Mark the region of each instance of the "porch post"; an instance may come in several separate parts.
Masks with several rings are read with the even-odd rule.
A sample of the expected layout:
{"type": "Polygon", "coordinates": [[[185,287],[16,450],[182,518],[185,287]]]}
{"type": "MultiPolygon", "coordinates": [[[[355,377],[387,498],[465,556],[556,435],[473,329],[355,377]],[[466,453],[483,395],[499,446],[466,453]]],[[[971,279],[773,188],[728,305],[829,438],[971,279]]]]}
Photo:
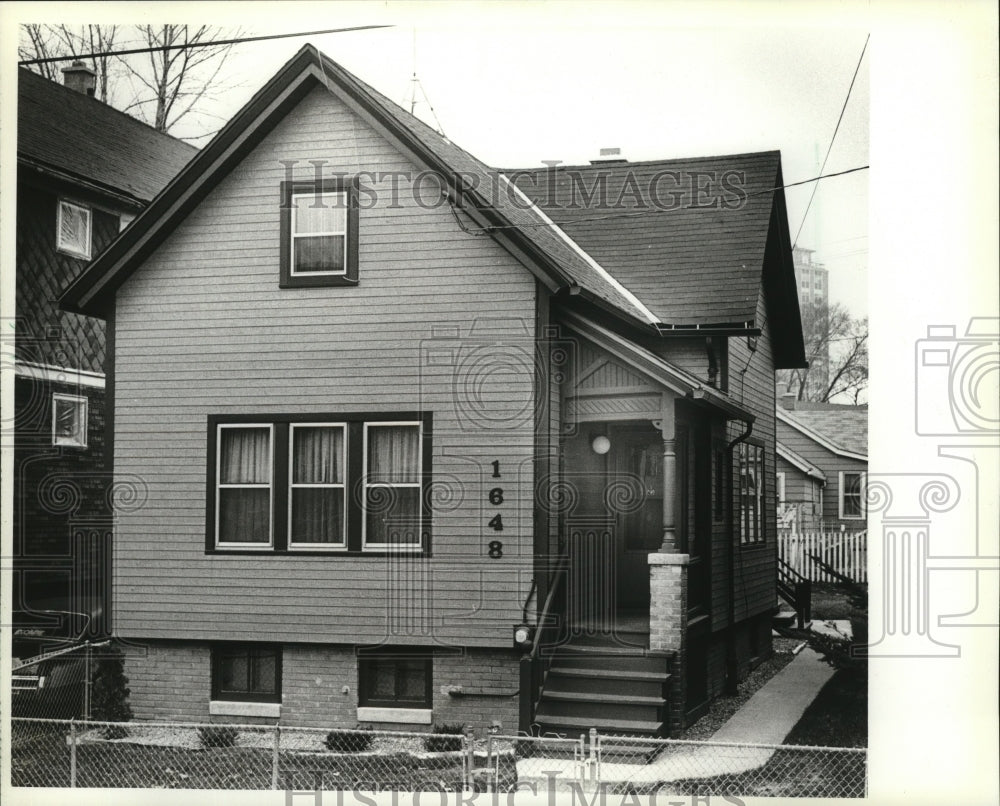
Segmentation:
{"type": "Polygon", "coordinates": [[[661,430],[663,446],[663,537],[659,553],[680,553],[680,548],[677,543],[675,493],[676,483],[676,453],[674,401],[671,396],[664,394],[661,405],[661,420],[653,423],[661,430]]]}

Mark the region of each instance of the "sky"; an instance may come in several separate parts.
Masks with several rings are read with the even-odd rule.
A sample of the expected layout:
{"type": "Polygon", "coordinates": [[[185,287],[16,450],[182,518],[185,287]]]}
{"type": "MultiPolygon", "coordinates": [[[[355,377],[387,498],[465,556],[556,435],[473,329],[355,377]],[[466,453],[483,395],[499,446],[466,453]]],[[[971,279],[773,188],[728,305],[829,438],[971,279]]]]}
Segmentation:
{"type": "MultiPolygon", "coordinates": [[[[427,122],[440,125],[449,138],[490,165],[501,167],[539,167],[543,160],[562,160],[564,164],[585,164],[604,147],[620,147],[623,157],[635,161],[780,149],[786,184],[818,176],[868,34],[864,27],[717,27],[678,27],[674,5],[653,3],[591,4],[569,3],[540,4],[506,3],[468,7],[414,3],[338,7],[338,12],[271,25],[243,25],[248,35],[366,24],[391,24],[395,28],[247,44],[236,47],[225,67],[226,81],[239,82],[212,110],[226,119],[307,41],[397,102],[409,104],[414,69],[422,89],[415,112],[427,122]]],[[[867,316],[868,171],[821,181],[803,226],[812,184],[786,190],[790,231],[829,268],[831,301],[844,302],[855,316],[867,316]]],[[[868,56],[864,57],[824,173],[868,165],[868,56]]],[[[195,126],[176,134],[201,133],[195,126]]]]}

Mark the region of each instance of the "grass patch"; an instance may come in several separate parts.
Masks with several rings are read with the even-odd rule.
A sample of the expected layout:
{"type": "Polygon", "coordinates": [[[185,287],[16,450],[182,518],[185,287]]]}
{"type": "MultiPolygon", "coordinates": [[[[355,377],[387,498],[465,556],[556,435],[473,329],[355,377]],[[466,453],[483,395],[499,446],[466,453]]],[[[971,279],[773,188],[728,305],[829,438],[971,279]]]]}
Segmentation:
{"type": "Polygon", "coordinates": [[[867,705],[867,679],[866,670],[863,666],[859,668],[847,668],[838,670],[826,684],[789,734],[784,743],[817,746],[852,747],[866,747],[868,736],[867,705]]]}

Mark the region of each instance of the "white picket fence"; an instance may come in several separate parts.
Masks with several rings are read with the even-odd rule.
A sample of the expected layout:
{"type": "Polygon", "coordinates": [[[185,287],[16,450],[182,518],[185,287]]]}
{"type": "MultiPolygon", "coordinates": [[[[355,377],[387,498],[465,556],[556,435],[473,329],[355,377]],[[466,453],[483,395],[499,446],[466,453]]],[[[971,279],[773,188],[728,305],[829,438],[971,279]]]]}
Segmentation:
{"type": "Polygon", "coordinates": [[[839,573],[859,583],[867,583],[867,531],[853,532],[796,532],[781,530],[778,535],[779,556],[807,579],[820,582],[837,582],[836,578],[814,561],[813,556],[817,556],[839,573]]]}

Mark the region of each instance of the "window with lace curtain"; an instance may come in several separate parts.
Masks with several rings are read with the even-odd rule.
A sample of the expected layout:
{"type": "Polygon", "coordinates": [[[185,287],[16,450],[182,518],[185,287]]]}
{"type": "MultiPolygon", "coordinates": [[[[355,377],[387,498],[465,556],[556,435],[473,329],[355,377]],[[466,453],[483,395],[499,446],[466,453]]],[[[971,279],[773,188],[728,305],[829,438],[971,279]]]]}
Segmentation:
{"type": "Polygon", "coordinates": [[[87,207],[65,200],[60,200],[58,204],[57,221],[57,249],[88,260],[91,256],[91,210],[87,207]]]}
{"type": "Polygon", "coordinates": [[[397,416],[378,414],[325,419],[300,415],[234,422],[232,418],[212,417],[209,423],[210,456],[212,460],[207,550],[281,552],[421,552],[429,549],[429,516],[426,491],[430,478],[430,415],[397,416]]]}

